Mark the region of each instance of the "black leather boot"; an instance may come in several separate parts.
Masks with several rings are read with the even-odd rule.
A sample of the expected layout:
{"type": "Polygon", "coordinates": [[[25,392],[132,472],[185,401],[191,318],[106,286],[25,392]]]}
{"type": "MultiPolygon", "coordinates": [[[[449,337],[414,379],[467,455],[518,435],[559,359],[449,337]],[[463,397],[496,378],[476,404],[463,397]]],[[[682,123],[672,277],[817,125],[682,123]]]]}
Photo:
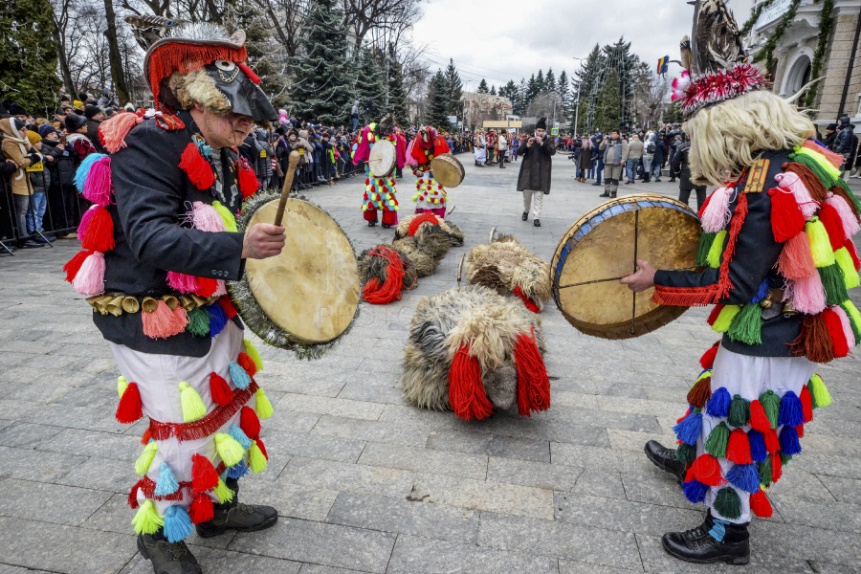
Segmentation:
{"type": "Polygon", "coordinates": [[[600,193],[599,197],[610,197],[610,191],[605,189],[605,190],[601,195],[600,193]]]}
{"type": "Polygon", "coordinates": [[[685,464],[677,460],[674,449],[668,449],[656,441],[650,439],[645,446],[645,453],[648,459],[652,462],[659,468],[676,476],[679,481],[684,480],[686,471],[685,464]]]}
{"type": "Polygon", "coordinates": [[[202,574],[202,570],[197,561],[188,549],[184,542],[171,543],[159,533],[152,535],[140,535],[136,543],[142,556],[152,562],[154,574],[202,574]]]}
{"type": "Polygon", "coordinates": [[[521,216],[522,221],[527,221],[528,217],[528,212],[523,212],[522,217],[521,216]]]}
{"type": "Polygon", "coordinates": [[[682,532],[665,533],[662,539],[662,546],[667,553],[681,560],[696,563],[706,563],[723,562],[733,565],[744,565],[750,562],[750,545],[748,529],[749,523],[741,524],[716,524],[714,517],[707,513],[704,523],[696,528],[682,532]],[[719,533],[722,528],[724,536],[720,542],[708,532],[712,531],[719,533]]]}
{"type": "Polygon", "coordinates": [[[208,538],[220,535],[229,530],[236,530],[242,532],[254,532],[269,528],[277,522],[278,517],[277,510],[269,506],[249,505],[238,502],[238,480],[227,479],[226,484],[235,494],[233,501],[227,504],[214,504],[214,518],[208,522],[196,525],[197,534],[202,538],[208,538]]]}

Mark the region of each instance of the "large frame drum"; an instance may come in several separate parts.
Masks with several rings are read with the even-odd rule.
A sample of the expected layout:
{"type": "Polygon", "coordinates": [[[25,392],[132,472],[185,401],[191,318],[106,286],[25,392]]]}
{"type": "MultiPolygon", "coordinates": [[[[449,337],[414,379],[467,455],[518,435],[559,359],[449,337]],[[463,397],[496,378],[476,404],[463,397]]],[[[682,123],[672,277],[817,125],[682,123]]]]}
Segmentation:
{"type": "Polygon", "coordinates": [[[465,171],[462,164],[454,155],[446,153],[435,157],[431,162],[431,169],[435,180],[445,188],[454,188],[458,186],[463,182],[465,175],[465,171]]]}
{"type": "Polygon", "coordinates": [[[396,148],[390,141],[381,139],[375,142],[369,154],[368,165],[372,177],[383,178],[389,176],[395,168],[396,162],[396,148]]]}

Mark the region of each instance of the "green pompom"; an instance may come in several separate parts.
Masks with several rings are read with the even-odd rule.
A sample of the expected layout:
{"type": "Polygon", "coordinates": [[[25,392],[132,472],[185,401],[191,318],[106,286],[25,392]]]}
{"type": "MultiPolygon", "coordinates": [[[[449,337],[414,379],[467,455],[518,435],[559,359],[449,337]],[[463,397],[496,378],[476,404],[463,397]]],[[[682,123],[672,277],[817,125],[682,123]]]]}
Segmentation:
{"type": "Polygon", "coordinates": [[[849,299],[840,304],[849,317],[852,330],[855,337],[855,345],[861,344],[861,314],[855,306],[849,299]]]}
{"type": "Polygon", "coordinates": [[[762,485],[769,486],[772,482],[772,472],[771,457],[767,457],[764,462],[758,463],[758,468],[762,485]]]}
{"type": "Polygon", "coordinates": [[[712,507],[723,517],[730,520],[738,519],[741,515],[741,501],[739,496],[734,489],[727,487],[720,489],[716,496],[712,507]]]}
{"type": "Polygon", "coordinates": [[[748,424],[750,417],[750,402],[737,394],[733,398],[730,405],[727,421],[731,426],[738,428],[742,427],[748,424]]]}
{"type": "Polygon", "coordinates": [[[762,330],[762,308],[757,304],[748,304],[743,306],[741,312],[736,315],[727,333],[730,339],[735,342],[740,342],[749,345],[757,345],[762,343],[761,328],[762,330]]]}
{"type": "Polygon", "coordinates": [[[725,458],[730,432],[726,423],[722,422],[713,428],[706,440],[704,446],[706,452],[718,458],[725,458]]]}
{"type": "Polygon", "coordinates": [[[676,450],[675,455],[676,460],[685,464],[690,464],[695,460],[696,456],[696,446],[683,443],[678,445],[676,450]]]}
{"type": "Polygon", "coordinates": [[[701,235],[698,249],[696,257],[696,264],[702,266],[708,266],[708,255],[712,245],[713,244],[717,234],[713,232],[703,232],[701,235]]]}
{"type": "Polygon", "coordinates": [[[825,267],[817,268],[825,290],[827,306],[839,305],[850,298],[846,286],[846,280],[843,271],[840,266],[835,263],[825,267]]]}
{"type": "Polygon", "coordinates": [[[782,465],[785,466],[790,463],[793,457],[792,456],[787,454],[782,453],[780,454],[782,465]]]}
{"type": "Polygon", "coordinates": [[[741,306],[737,305],[726,305],[720,312],[712,328],[715,332],[726,333],[730,328],[734,319],[741,311],[741,306]]]}
{"type": "Polygon", "coordinates": [[[188,317],[188,322],[186,330],[194,336],[203,337],[210,335],[210,314],[203,307],[196,307],[187,313],[188,317]]]}
{"type": "Polygon", "coordinates": [[[778,422],[781,398],[773,392],[770,390],[760,395],[759,399],[771,424],[772,429],[776,429],[778,422]]]}

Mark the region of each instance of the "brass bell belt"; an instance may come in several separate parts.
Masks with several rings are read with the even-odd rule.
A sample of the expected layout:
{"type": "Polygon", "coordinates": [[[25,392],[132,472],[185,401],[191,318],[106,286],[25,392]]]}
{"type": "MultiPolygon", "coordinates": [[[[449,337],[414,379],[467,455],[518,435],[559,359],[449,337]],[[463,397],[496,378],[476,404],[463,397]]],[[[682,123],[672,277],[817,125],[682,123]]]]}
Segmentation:
{"type": "Polygon", "coordinates": [[[145,296],[141,297],[115,292],[86,298],[88,302],[94,310],[102,315],[111,315],[118,317],[124,314],[135,314],[141,311],[148,312],[153,312],[157,309],[159,300],[163,301],[172,311],[181,306],[187,311],[213,304],[218,300],[218,296],[203,298],[193,294],[187,295],[164,295],[160,297],[145,296]]]}

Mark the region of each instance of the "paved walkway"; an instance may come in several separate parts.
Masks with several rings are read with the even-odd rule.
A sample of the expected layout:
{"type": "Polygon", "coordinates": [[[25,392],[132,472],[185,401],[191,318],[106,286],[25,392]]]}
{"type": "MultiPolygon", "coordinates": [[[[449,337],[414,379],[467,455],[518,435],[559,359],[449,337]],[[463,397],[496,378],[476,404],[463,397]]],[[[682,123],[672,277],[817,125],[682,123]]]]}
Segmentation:
{"type": "MultiPolygon", "coordinates": [[[[544,317],[553,395],[550,411],[528,419],[502,414],[482,423],[464,424],[451,414],[421,411],[404,406],[395,385],[409,321],[420,298],[453,287],[461,253],[488,239],[490,228],[513,234],[547,260],[562,235],[579,215],[599,204],[598,188],[574,182],[573,164],[561,153],[554,162],[553,192],[546,197],[541,229],[520,221],[521,196],[514,191],[518,166],[477,169],[466,155],[467,183],[450,193],[456,208],[451,218],[466,232],[466,246],[452,251],[440,269],[397,303],[383,307],[365,306],[350,335],[320,361],[303,363],[281,349],[263,349],[266,368],[260,379],[277,410],[263,431],[272,460],[266,473],[243,481],[243,500],[276,505],[282,517],[276,527],[262,533],[189,540],[207,574],[263,573],[342,574],[354,573],[583,574],[651,572],[861,573],[861,390],[858,359],[846,359],[820,369],[836,401],[806,427],[805,452],[786,468],[782,482],[772,490],[775,517],[752,524],[753,555],[750,567],[695,567],[665,556],[659,542],[664,531],[694,527],[702,519],[701,509],[687,503],[674,483],[645,460],[641,446],[650,438],[672,441],[671,426],[684,409],[686,391],[698,371],[698,356],[717,338],[705,324],[706,310],[693,310],[658,332],[630,341],[607,341],[584,336],[569,326],[551,303],[544,317]]],[[[136,553],[126,501],[143,426],[123,427],[113,420],[117,371],[106,346],[89,319],[90,309],[62,280],[61,266],[75,251],[77,242],[59,241],[58,246],[0,257],[0,574],[31,572],[147,574],[151,566],[136,553]]],[[[390,240],[391,232],[365,226],[360,217],[361,180],[353,179],[330,188],[312,190],[308,197],[334,214],[359,250],[390,240]]],[[[621,192],[648,191],[676,194],[674,183],[623,185],[621,192]]],[[[404,213],[411,213],[412,177],[399,183],[404,213]]]]}

